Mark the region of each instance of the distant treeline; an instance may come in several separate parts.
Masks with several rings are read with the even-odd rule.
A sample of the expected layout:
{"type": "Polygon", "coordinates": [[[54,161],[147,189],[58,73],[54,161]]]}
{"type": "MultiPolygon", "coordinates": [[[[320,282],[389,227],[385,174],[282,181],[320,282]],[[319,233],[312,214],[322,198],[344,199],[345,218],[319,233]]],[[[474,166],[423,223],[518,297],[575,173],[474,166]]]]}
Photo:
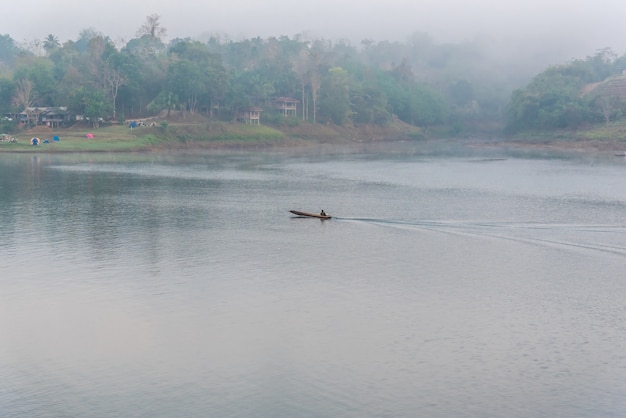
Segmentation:
{"type": "Polygon", "coordinates": [[[514,133],[529,131],[548,131],[558,129],[577,129],[583,126],[599,123],[609,123],[626,115],[626,54],[618,57],[609,49],[604,49],[583,60],[575,60],[563,65],[551,67],[534,77],[526,87],[514,91],[506,112],[507,132],[514,133]]]}
{"type": "Polygon", "coordinates": [[[8,35],[0,35],[0,111],[4,113],[19,112],[31,106],[66,106],[74,113],[84,115],[93,121],[114,119],[120,121],[178,110],[203,114],[219,120],[234,120],[240,112],[251,107],[263,108],[263,123],[286,124],[308,122],[340,125],[349,123],[385,125],[396,119],[418,126],[446,125],[459,132],[470,122],[506,121],[511,132],[531,128],[562,127],[593,120],[591,106],[579,93],[583,84],[601,80],[613,74],[626,62],[605,51],[589,59],[550,69],[536,77],[528,86],[511,94],[519,85],[520,75],[491,64],[481,43],[436,44],[426,35],[418,33],[405,42],[378,42],[365,40],[356,46],[346,41],[306,40],[299,36],[244,39],[237,41],[212,37],[205,42],[189,39],[175,39],[165,44],[162,39],[165,32],[157,15],[150,15],[134,37],[123,45],[117,45],[107,36],[90,29],[83,30],[77,40],[62,43],[52,34],[28,47],[20,46],[8,35]],[[298,100],[298,114],[287,118],[272,110],[272,101],[280,96],[298,100]]]}

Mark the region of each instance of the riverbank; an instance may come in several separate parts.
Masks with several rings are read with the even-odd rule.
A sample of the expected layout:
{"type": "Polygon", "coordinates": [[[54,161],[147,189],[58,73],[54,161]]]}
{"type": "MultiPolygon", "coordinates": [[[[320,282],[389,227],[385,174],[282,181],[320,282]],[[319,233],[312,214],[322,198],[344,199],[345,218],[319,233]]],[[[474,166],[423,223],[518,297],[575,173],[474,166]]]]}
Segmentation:
{"type": "Polygon", "coordinates": [[[560,150],[567,150],[577,152],[605,152],[624,153],[626,150],[626,121],[617,121],[609,124],[595,125],[591,125],[575,130],[560,130],[541,132],[526,133],[507,138],[506,145],[513,147],[536,148],[560,150]]]}
{"type": "Polygon", "coordinates": [[[576,131],[559,131],[506,138],[493,134],[452,139],[444,130],[426,130],[396,121],[384,127],[371,125],[347,126],[323,125],[300,122],[285,126],[247,125],[239,123],[211,121],[199,115],[187,116],[177,115],[167,119],[148,119],[144,125],[132,129],[126,124],[105,124],[96,129],[87,124],[79,124],[63,129],[52,129],[45,127],[38,127],[11,135],[18,142],[0,142],[0,152],[56,153],[71,152],[143,152],[169,150],[204,149],[259,149],[275,147],[302,147],[319,144],[340,144],[394,141],[425,141],[452,140],[470,145],[485,147],[493,146],[523,149],[533,149],[609,153],[620,155],[626,153],[626,124],[617,124],[576,131]],[[31,138],[38,138],[39,145],[32,145],[31,138]],[[56,136],[60,141],[52,140],[56,136]]]}
{"type": "Polygon", "coordinates": [[[302,122],[288,126],[273,127],[264,125],[248,125],[237,123],[209,121],[202,117],[195,116],[170,120],[150,120],[138,127],[131,128],[127,125],[113,124],[104,125],[96,129],[86,124],[78,124],[70,128],[62,129],[52,129],[45,127],[38,127],[11,135],[17,142],[0,142],[0,152],[130,152],[203,148],[237,148],[287,146],[304,146],[308,144],[395,140],[410,140],[421,139],[425,137],[424,131],[420,128],[396,122],[384,127],[370,126],[348,127],[325,125],[302,122]],[[33,138],[37,138],[38,145],[32,145],[33,138]],[[52,140],[56,136],[58,141],[52,140]]]}

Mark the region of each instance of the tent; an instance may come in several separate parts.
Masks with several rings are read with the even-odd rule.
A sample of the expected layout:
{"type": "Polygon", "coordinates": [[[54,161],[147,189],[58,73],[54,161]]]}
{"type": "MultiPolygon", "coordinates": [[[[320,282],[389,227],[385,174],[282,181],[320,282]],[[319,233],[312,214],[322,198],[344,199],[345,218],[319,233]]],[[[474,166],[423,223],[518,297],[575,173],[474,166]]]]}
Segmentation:
{"type": "Polygon", "coordinates": [[[95,138],[93,137],[95,136],[91,133],[87,133],[89,134],[86,134],[86,138],[91,139],[95,138]]]}
{"type": "Polygon", "coordinates": [[[60,139],[58,135],[55,135],[53,138],[54,141],[59,141],[60,139]]]}
{"type": "Polygon", "coordinates": [[[39,145],[40,140],[38,139],[40,138],[34,137],[31,140],[31,144],[35,146],[38,145],[39,145]]]}

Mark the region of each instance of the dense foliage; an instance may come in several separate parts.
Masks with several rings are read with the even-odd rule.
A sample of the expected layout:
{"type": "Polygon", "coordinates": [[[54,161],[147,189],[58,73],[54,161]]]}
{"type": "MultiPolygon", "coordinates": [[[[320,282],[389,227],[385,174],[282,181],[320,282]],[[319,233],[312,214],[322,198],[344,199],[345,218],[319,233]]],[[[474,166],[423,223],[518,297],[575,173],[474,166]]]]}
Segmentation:
{"type": "Polygon", "coordinates": [[[623,72],[626,67],[626,56],[616,57],[610,50],[604,49],[583,60],[576,60],[564,65],[551,67],[534,77],[526,87],[514,91],[506,115],[508,132],[513,133],[525,131],[541,131],[559,129],[575,129],[588,124],[602,122],[610,122],[624,113],[626,96],[619,86],[626,81],[623,72]]]}
{"type": "Polygon", "coordinates": [[[242,109],[252,106],[264,108],[263,119],[277,123],[294,123],[272,114],[272,101],[279,96],[298,99],[298,113],[294,119],[327,124],[367,124],[386,125],[396,118],[410,124],[428,126],[468,119],[496,117],[506,98],[499,89],[492,89],[482,84],[478,61],[481,54],[479,45],[437,45],[425,35],[416,35],[406,43],[364,41],[357,47],[345,41],[305,40],[299,36],[289,37],[254,38],[236,41],[212,37],[204,42],[190,39],[175,39],[165,45],[162,39],[165,31],[156,15],[150,15],[140,28],[136,37],[119,46],[108,37],[91,29],[84,29],[77,39],[62,43],[52,34],[30,47],[19,46],[7,35],[0,36],[0,109],[2,113],[19,112],[29,106],[68,106],[73,113],[85,115],[92,120],[123,120],[179,110],[192,113],[199,112],[217,119],[234,120],[242,109]]]}
{"type": "MultiPolygon", "coordinates": [[[[8,35],[0,35],[0,113],[18,113],[31,106],[68,106],[71,112],[88,117],[96,126],[99,120],[123,120],[169,113],[174,110],[203,114],[216,120],[233,121],[245,108],[260,107],[263,111],[263,121],[273,124],[297,124],[303,121],[326,124],[370,124],[384,126],[395,120],[422,127],[445,125],[459,132],[468,126],[502,120],[504,114],[509,132],[577,127],[589,123],[613,120],[624,112],[622,98],[596,94],[581,94],[586,86],[620,73],[626,64],[626,57],[617,58],[608,50],[602,50],[592,57],[545,70],[523,88],[513,91],[527,81],[514,62],[496,62],[489,45],[478,39],[458,44],[436,44],[425,34],[415,34],[405,42],[363,40],[357,47],[349,42],[286,36],[235,40],[214,36],[204,40],[178,39],[164,43],[165,32],[157,15],[150,15],[135,36],[123,44],[116,44],[107,36],[90,29],[83,30],[77,39],[61,43],[53,34],[28,46],[19,45],[8,35]],[[285,117],[277,113],[271,103],[280,96],[298,100],[296,116],[285,117]]],[[[2,131],[10,129],[5,119],[0,126],[2,131]]]]}

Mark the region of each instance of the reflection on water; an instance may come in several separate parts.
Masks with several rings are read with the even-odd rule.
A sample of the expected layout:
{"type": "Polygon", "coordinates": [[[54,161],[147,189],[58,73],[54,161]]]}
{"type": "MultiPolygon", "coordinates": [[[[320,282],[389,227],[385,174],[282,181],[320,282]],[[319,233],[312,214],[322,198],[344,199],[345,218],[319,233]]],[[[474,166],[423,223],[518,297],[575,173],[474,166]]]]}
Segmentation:
{"type": "Polygon", "coordinates": [[[83,155],[7,156],[0,161],[0,236],[0,412],[7,417],[42,416],[357,416],[518,416],[624,416],[626,412],[626,335],[623,321],[626,286],[622,278],[626,249],[624,161],[520,157],[499,151],[425,152],[408,143],[383,154],[317,148],[305,154],[297,151],[195,155],[83,155]],[[336,217],[331,222],[291,217],[289,209],[316,211],[323,209],[336,217]]]}

